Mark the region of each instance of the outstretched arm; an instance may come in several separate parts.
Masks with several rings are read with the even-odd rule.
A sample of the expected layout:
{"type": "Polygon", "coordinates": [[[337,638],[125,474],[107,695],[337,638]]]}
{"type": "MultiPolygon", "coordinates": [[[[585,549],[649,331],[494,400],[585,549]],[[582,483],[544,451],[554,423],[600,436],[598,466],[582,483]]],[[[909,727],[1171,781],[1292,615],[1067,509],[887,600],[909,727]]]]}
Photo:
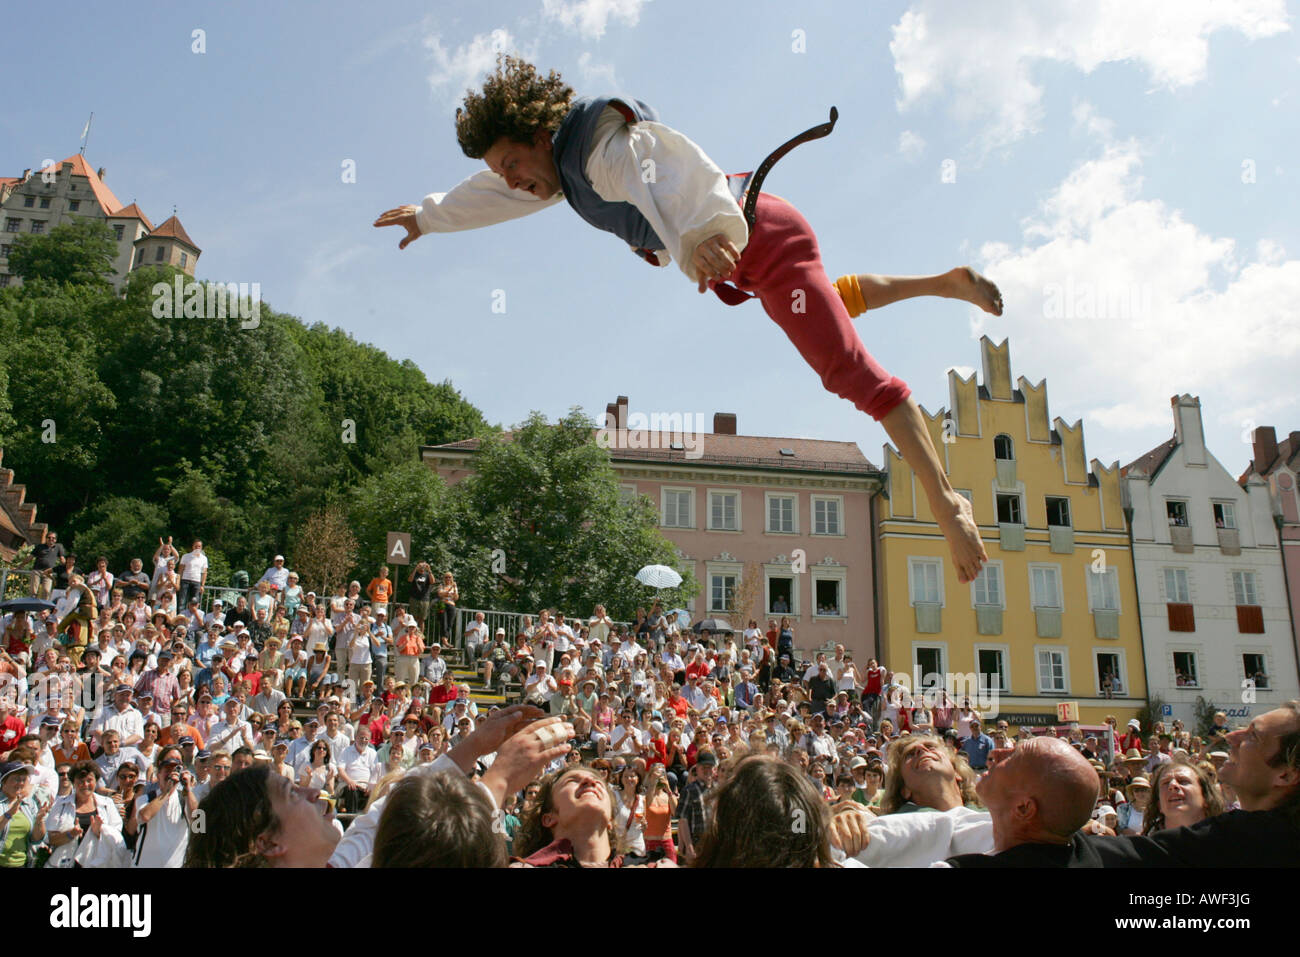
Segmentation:
{"type": "Polygon", "coordinates": [[[406,230],[406,235],[398,245],[401,250],[425,233],[462,231],[496,224],[526,216],[563,200],[560,194],[545,200],[521,190],[511,190],[500,175],[490,170],[480,170],[446,193],[431,193],[418,205],[406,205],[385,212],[373,223],[377,227],[398,225],[406,230]]]}

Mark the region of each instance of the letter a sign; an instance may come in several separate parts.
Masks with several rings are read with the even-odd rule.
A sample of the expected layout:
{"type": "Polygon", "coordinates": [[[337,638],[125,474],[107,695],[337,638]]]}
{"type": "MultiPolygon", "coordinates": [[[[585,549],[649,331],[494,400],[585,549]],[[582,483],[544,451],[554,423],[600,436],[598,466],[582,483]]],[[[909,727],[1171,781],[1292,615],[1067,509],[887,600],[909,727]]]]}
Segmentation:
{"type": "Polygon", "coordinates": [[[409,533],[389,532],[387,536],[387,559],[388,564],[401,565],[409,564],[410,558],[411,537],[409,533]]]}

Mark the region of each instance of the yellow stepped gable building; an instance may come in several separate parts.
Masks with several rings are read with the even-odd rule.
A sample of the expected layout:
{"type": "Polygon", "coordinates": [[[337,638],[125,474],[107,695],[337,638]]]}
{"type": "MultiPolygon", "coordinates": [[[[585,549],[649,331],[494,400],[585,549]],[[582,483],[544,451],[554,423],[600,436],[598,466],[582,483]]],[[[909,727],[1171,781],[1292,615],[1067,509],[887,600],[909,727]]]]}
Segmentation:
{"type": "Polygon", "coordinates": [[[1076,703],[1081,725],[1101,725],[1106,715],[1116,716],[1120,728],[1145,705],[1147,694],[1133,563],[1121,495],[1118,461],[1107,468],[1086,458],[1081,419],[1072,426],[1049,416],[1045,379],[1034,386],[1022,376],[1013,388],[1008,344],[981,338],[983,384],[949,371],[950,411],[923,412],[952,487],[970,499],[990,561],[975,583],[960,584],[941,533],[910,467],[889,444],[884,448],[885,494],[876,497],[881,646],[883,664],[931,687],[940,674],[959,705],[965,695],[985,714],[995,711],[1012,726],[1057,724],[1059,704],[1076,703]]]}

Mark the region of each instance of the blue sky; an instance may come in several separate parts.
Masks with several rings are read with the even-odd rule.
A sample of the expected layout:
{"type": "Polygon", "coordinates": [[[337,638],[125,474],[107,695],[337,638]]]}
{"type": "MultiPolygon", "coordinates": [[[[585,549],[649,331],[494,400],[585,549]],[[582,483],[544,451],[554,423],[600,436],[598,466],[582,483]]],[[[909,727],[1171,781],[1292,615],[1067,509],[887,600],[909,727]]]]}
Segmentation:
{"type": "Polygon", "coordinates": [[[675,0],[492,0],[482,3],[173,3],[136,18],[108,5],[75,4],[62,14],[52,42],[47,8],[16,6],[5,15],[11,76],[45,77],[45,95],[12,97],[0,117],[0,172],[9,176],[75,152],[88,113],[96,113],[86,156],[124,203],[135,200],[157,224],[175,207],[201,249],[200,277],[259,284],[271,307],[341,327],[455,385],[493,421],[515,423],[537,408],[554,418],[576,404],[595,414],[620,393],[636,411],[737,412],[742,433],[854,440],[878,464],[884,430],[822,387],[756,302],[734,309],[696,291],[676,268],[655,271],[561,205],[524,220],[474,232],[426,236],[399,254],[397,231],[370,228],[377,213],[451,187],[480,166],[458,153],[451,124],[456,102],[503,45],[561,72],[581,93],[624,91],[649,103],[729,171],[751,169],[775,145],[840,108],[836,133],[783,159],[766,187],[796,203],[818,232],[828,271],[917,274],[970,262],[1002,286],[1008,309],[1000,319],[945,299],[905,302],[856,320],[866,345],[932,411],[947,403],[946,369],[979,367],[978,335],[1011,339],[1013,375],[1048,380],[1052,415],[1085,422],[1088,456],[1125,463],[1172,434],[1171,394],[1200,394],[1210,449],[1235,473],[1248,461],[1243,434],[1253,423],[1300,429],[1300,278],[1298,66],[1294,0],[1147,2],[1068,2],[686,3],[675,0]],[[1054,289],[1127,296],[1138,315],[1090,317],[1052,309],[1054,289]],[[490,310],[496,289],[506,291],[506,314],[490,310]],[[356,183],[341,181],[344,161],[356,161],[356,183]],[[206,52],[193,53],[193,31],[203,29],[206,52]],[[943,161],[952,160],[956,181],[942,182],[943,161]]]}

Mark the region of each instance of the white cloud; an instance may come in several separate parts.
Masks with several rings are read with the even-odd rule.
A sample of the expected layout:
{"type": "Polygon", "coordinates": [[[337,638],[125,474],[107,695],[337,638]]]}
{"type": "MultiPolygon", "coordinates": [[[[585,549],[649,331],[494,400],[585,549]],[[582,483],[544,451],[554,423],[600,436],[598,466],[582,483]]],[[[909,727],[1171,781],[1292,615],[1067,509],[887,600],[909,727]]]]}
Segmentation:
{"type": "Polygon", "coordinates": [[[910,130],[905,130],[900,135],[898,148],[901,155],[909,160],[919,158],[925,150],[926,142],[920,135],[910,130]]]}
{"type": "Polygon", "coordinates": [[[1001,319],[981,314],[971,322],[972,335],[987,333],[997,340],[1009,335],[1014,366],[1033,379],[1047,375],[1054,409],[1069,419],[1082,414],[1088,424],[1132,434],[1132,430],[1171,425],[1169,395],[1188,392],[1201,395],[1207,423],[1226,414],[1231,422],[1265,406],[1274,411],[1300,412],[1293,373],[1300,355],[1300,323],[1295,322],[1294,303],[1300,301],[1300,260],[1288,258],[1277,241],[1263,239],[1255,244],[1253,260],[1233,239],[1206,233],[1160,200],[1142,197],[1141,151],[1135,142],[1108,144],[1100,154],[1072,171],[1023,224],[1021,241],[984,243],[979,252],[980,269],[1000,286],[1006,304],[1001,319]],[[1287,397],[1278,410],[1274,398],[1287,397]]]}
{"type": "Polygon", "coordinates": [[[1142,65],[1157,88],[1174,89],[1199,82],[1206,74],[1209,36],[1220,30],[1236,31],[1251,39],[1267,38],[1288,30],[1285,0],[1145,0],[1139,4],[1128,0],[1041,0],[1017,5],[972,3],[967,0],[915,0],[894,27],[890,46],[900,84],[900,112],[932,98],[946,97],[955,116],[985,124],[981,139],[985,150],[1005,145],[1035,130],[1042,115],[1042,87],[1034,82],[1031,71],[1038,60],[1066,63],[1088,74],[1104,63],[1130,61],[1142,65]]]}
{"type": "Polygon", "coordinates": [[[449,51],[444,47],[438,34],[434,34],[425,39],[424,44],[429,51],[436,67],[429,77],[429,82],[438,92],[449,93],[457,99],[469,88],[478,86],[484,74],[489,73],[495,68],[498,52],[515,52],[515,40],[507,29],[498,28],[486,34],[478,34],[469,42],[449,51]]]}
{"type": "Polygon", "coordinates": [[[618,90],[618,85],[613,65],[606,63],[595,63],[590,51],[585,51],[578,57],[578,64],[582,74],[584,88],[593,89],[618,90]]]}
{"type": "Polygon", "coordinates": [[[546,17],[558,21],[567,29],[575,29],[586,39],[598,39],[604,35],[608,23],[611,18],[622,20],[627,26],[637,26],[641,10],[647,0],[543,0],[543,12],[546,17]]]}

